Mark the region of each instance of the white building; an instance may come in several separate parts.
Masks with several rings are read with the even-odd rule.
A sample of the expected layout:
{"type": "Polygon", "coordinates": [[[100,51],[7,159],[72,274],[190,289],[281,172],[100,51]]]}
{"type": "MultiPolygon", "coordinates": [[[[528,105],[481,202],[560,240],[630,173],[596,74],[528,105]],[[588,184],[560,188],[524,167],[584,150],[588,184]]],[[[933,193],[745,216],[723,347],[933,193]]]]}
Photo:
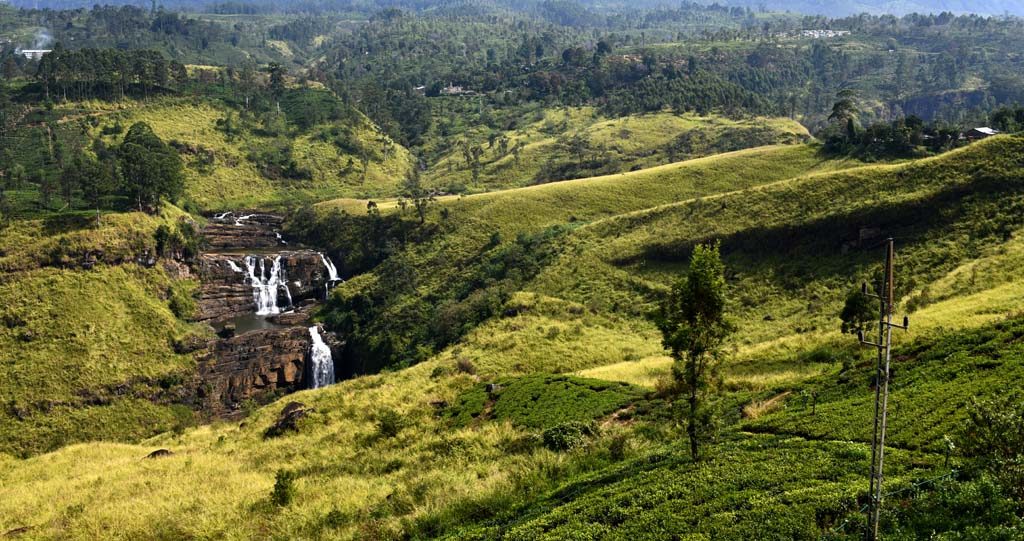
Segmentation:
{"type": "Polygon", "coordinates": [[[44,55],[51,52],[51,50],[37,49],[24,49],[20,51],[21,55],[28,59],[37,61],[41,59],[44,55]]]}

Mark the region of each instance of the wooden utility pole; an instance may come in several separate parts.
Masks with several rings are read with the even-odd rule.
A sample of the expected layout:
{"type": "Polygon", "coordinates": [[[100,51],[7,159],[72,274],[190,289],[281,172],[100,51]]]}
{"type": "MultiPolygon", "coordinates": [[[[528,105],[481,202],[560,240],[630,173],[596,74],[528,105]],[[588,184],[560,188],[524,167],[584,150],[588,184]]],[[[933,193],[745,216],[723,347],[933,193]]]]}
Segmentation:
{"type": "Polygon", "coordinates": [[[894,288],[894,240],[891,238],[886,241],[886,257],[883,281],[878,295],[869,294],[866,282],[862,287],[862,293],[877,298],[880,302],[879,334],[877,343],[865,340],[863,331],[858,336],[861,345],[875,347],[878,352],[875,383],[875,399],[874,430],[872,442],[872,456],[870,476],[870,500],[868,510],[868,528],[865,538],[871,541],[877,541],[879,537],[879,523],[883,494],[884,449],[887,424],[887,408],[889,389],[892,334],[892,328],[908,329],[909,319],[904,316],[902,325],[894,324],[892,320],[895,303],[894,288]]]}

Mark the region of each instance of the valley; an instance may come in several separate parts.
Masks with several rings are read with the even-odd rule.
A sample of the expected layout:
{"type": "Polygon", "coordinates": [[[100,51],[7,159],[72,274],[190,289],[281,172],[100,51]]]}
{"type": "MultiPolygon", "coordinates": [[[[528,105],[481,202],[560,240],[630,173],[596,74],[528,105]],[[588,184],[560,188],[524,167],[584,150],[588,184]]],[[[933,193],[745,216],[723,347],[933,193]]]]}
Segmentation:
{"type": "Polygon", "coordinates": [[[0,539],[689,540],[1020,539],[1024,533],[1024,311],[1024,99],[1022,19],[961,2],[931,14],[918,4],[841,3],[824,16],[819,4],[629,6],[588,2],[189,2],[141,7],[115,5],[49,9],[0,5],[0,539]],[[878,460],[876,397],[887,392],[883,500],[871,499],[869,477],[878,460]],[[890,283],[885,260],[890,239],[895,247],[890,283]]]}

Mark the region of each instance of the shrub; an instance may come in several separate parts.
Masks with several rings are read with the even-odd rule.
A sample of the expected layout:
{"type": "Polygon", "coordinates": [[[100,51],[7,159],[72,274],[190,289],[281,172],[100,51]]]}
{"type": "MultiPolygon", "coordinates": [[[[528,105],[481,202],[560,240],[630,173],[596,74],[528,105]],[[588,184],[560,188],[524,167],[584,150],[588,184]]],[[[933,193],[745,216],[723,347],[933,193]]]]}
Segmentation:
{"type": "Polygon", "coordinates": [[[294,486],[294,482],[297,476],[294,472],[286,470],[277,470],[275,477],[275,484],[271,496],[271,502],[280,507],[288,506],[294,499],[295,490],[294,486]]]}
{"type": "Polygon", "coordinates": [[[194,280],[179,280],[172,283],[168,290],[168,301],[169,307],[173,314],[180,319],[186,320],[191,318],[195,313],[197,309],[196,301],[194,297],[194,293],[197,288],[194,280]]]}
{"type": "Polygon", "coordinates": [[[545,447],[553,451],[568,451],[583,446],[586,442],[586,438],[596,434],[596,429],[592,424],[573,421],[554,426],[544,431],[542,436],[545,447]]]}
{"type": "Polygon", "coordinates": [[[347,524],[352,521],[352,517],[346,513],[336,509],[333,509],[325,515],[322,521],[324,526],[332,529],[336,529],[347,524]]]}
{"type": "Polygon", "coordinates": [[[474,365],[471,360],[465,357],[459,357],[456,362],[456,365],[459,371],[466,374],[472,375],[476,374],[476,369],[474,365]]]}
{"type": "Polygon", "coordinates": [[[993,473],[1010,493],[1019,498],[1024,498],[1024,399],[1013,395],[998,397],[986,400],[974,400],[968,410],[968,423],[962,434],[960,447],[966,455],[978,458],[985,469],[993,473]]]}
{"type": "Polygon", "coordinates": [[[405,419],[397,412],[391,409],[385,409],[376,415],[376,426],[378,436],[382,438],[392,438],[397,436],[398,434],[406,425],[405,419]]]}
{"type": "Polygon", "coordinates": [[[625,434],[621,434],[614,437],[609,444],[609,450],[611,458],[616,461],[620,461],[624,459],[629,449],[629,437],[625,434]]]}

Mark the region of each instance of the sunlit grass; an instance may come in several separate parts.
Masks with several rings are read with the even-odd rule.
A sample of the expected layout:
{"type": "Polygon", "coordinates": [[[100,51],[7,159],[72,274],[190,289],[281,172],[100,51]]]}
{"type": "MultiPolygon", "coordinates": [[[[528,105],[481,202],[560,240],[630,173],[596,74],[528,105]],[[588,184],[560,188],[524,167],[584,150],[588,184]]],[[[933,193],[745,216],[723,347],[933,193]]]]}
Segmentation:
{"type": "Polygon", "coordinates": [[[458,145],[431,167],[425,178],[426,184],[441,188],[456,185],[466,186],[472,191],[502,189],[544,182],[568,180],[564,178],[540,178],[542,169],[547,161],[571,162],[575,159],[559,146],[559,139],[577,136],[584,138],[592,150],[587,155],[601,154],[616,159],[621,173],[636,167],[648,168],[672,161],[665,149],[676,137],[685,132],[700,131],[712,142],[725,134],[755,127],[772,133],[776,142],[796,142],[810,137],[805,128],[790,119],[758,117],[738,120],[712,115],[703,116],[665,112],[636,115],[620,118],[606,118],[592,107],[546,108],[536,121],[499,135],[508,139],[507,149],[520,145],[522,149],[517,160],[512,152],[502,153],[500,145],[490,145],[487,131],[471,129],[459,139],[482,148],[480,180],[474,183],[470,167],[465,161],[462,146],[458,145]]]}

